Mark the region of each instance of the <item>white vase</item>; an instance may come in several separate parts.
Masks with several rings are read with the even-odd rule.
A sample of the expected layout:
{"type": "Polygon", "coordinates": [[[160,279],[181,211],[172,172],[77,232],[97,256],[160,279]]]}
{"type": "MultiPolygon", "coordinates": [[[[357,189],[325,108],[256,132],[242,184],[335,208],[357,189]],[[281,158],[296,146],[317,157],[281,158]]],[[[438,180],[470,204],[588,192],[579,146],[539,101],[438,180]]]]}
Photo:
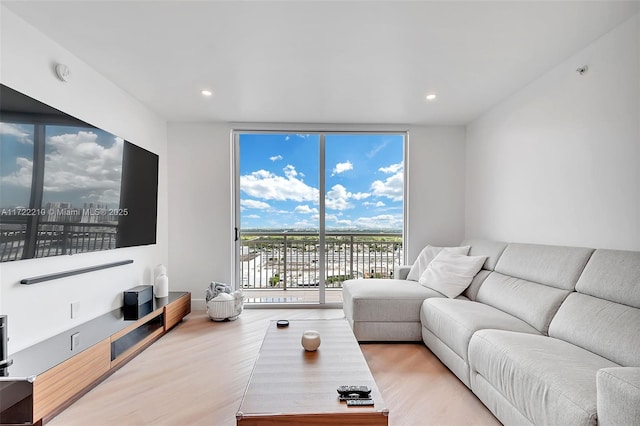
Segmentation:
{"type": "Polygon", "coordinates": [[[308,330],[303,333],[301,342],[303,347],[306,351],[313,351],[317,350],[320,345],[321,341],[319,332],[314,330],[308,330]]]}
{"type": "Polygon", "coordinates": [[[163,273],[157,276],[155,280],[154,287],[154,294],[156,298],[160,298],[167,297],[169,292],[168,279],[167,275],[163,273]]]}
{"type": "Polygon", "coordinates": [[[163,264],[159,264],[155,267],[154,274],[154,279],[160,275],[166,274],[166,268],[163,264]]]}

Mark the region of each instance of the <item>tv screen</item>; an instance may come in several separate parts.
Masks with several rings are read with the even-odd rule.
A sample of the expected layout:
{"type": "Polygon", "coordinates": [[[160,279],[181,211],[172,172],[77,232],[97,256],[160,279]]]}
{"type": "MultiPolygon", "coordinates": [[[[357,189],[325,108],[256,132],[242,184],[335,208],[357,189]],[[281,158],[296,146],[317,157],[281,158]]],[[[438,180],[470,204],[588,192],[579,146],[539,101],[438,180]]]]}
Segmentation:
{"type": "Polygon", "coordinates": [[[156,243],[158,179],[158,155],[29,97],[4,85],[0,85],[0,262],[103,250],[156,243]]]}

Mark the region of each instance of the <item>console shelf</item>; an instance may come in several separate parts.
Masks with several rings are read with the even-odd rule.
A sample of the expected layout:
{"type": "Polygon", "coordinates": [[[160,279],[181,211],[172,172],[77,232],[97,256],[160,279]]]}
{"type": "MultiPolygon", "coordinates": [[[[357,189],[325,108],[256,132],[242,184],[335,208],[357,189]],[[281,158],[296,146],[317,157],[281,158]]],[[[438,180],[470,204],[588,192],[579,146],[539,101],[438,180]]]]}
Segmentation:
{"type": "Polygon", "coordinates": [[[191,292],[170,292],[168,297],[155,299],[152,312],[137,320],[124,320],[122,308],[117,309],[12,355],[13,364],[4,370],[4,376],[0,376],[0,425],[41,425],[64,409],[168,331],[190,313],[191,292]],[[79,337],[77,347],[71,348],[71,336],[79,337]]]}

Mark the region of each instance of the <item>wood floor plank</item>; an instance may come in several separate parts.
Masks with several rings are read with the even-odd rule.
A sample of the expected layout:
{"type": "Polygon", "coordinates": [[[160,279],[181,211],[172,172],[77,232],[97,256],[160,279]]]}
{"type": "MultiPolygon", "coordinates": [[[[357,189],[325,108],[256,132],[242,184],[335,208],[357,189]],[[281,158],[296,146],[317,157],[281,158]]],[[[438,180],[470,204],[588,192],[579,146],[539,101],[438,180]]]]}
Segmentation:
{"type": "MultiPolygon", "coordinates": [[[[212,322],[203,311],[194,311],[171,331],[63,412],[49,422],[49,426],[103,426],[164,425],[170,426],[199,425],[235,426],[235,417],[261,343],[270,319],[343,318],[343,310],[303,309],[246,309],[235,322],[212,322]]],[[[448,425],[498,425],[500,424],[466,387],[422,344],[363,344],[361,347],[385,402],[391,412],[389,424],[393,426],[448,425]]]]}
{"type": "Polygon", "coordinates": [[[467,426],[500,425],[500,423],[466,386],[453,375],[429,350],[423,343],[400,343],[386,344],[361,344],[361,349],[377,384],[390,411],[389,425],[398,426],[431,425],[463,425],[467,426]]]}

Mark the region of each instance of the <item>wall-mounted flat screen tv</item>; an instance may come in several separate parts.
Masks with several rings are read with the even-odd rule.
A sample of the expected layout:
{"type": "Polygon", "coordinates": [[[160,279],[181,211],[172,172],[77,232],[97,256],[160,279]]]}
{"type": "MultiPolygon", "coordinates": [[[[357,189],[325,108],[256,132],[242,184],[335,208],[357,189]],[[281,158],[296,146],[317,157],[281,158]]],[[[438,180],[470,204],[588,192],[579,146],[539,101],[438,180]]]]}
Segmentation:
{"type": "Polygon", "coordinates": [[[156,243],[158,179],[158,155],[38,101],[4,85],[0,85],[0,262],[96,251],[156,243]]]}

